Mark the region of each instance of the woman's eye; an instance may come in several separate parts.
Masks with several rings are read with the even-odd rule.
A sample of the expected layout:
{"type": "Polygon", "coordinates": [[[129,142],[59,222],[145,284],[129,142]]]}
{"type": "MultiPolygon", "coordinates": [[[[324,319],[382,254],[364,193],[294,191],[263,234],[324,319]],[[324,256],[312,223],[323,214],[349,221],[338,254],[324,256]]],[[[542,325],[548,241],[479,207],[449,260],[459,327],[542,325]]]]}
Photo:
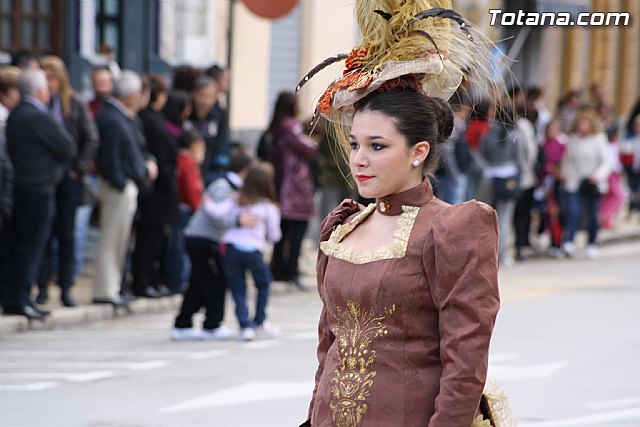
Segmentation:
{"type": "Polygon", "coordinates": [[[375,151],[379,151],[386,147],[385,146],[377,143],[375,143],[371,145],[371,148],[375,151]]]}
{"type": "Polygon", "coordinates": [[[358,149],[358,144],[356,142],[352,142],[350,143],[351,149],[351,150],[355,150],[358,149]]]}

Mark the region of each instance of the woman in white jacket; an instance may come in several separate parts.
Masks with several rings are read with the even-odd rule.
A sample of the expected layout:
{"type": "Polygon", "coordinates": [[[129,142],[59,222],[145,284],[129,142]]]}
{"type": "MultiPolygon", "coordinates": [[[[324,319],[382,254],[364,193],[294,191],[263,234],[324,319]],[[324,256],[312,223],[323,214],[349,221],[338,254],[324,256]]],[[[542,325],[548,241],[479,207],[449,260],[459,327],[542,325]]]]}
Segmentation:
{"type": "Polygon", "coordinates": [[[575,233],[580,225],[581,219],[586,212],[588,222],[588,244],[586,250],[587,257],[591,259],[596,258],[598,254],[596,243],[599,226],[598,214],[601,197],[608,189],[608,178],[611,171],[609,159],[607,136],[600,130],[600,124],[594,112],[586,109],[577,115],[562,166],[562,180],[564,189],[566,193],[566,219],[563,248],[564,252],[570,257],[574,255],[576,251],[574,240],[575,233]]]}

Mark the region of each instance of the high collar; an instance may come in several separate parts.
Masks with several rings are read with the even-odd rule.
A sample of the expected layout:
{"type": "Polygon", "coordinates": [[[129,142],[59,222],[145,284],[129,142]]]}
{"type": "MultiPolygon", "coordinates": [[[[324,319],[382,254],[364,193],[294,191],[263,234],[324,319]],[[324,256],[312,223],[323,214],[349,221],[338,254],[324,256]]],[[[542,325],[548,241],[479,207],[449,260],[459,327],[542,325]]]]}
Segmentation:
{"type": "Polygon", "coordinates": [[[434,197],[432,188],[428,178],[425,178],[422,183],[408,190],[402,192],[389,195],[376,199],[376,210],[383,215],[390,216],[396,216],[402,213],[402,206],[411,206],[420,207],[424,205],[434,197]]]}

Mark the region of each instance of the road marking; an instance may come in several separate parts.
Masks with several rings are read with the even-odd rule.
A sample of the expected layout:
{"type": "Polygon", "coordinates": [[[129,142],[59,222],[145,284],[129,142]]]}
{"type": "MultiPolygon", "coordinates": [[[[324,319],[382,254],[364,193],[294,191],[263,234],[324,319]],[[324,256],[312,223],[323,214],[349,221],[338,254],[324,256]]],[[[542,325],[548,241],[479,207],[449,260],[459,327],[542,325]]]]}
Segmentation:
{"type": "Polygon", "coordinates": [[[640,420],[640,408],[634,408],[632,409],[607,412],[574,418],[561,420],[552,420],[540,422],[528,423],[518,423],[519,427],[581,427],[591,425],[600,425],[606,422],[625,420],[640,420]]]}
{"type": "Polygon", "coordinates": [[[4,385],[0,384],[0,391],[41,391],[50,389],[58,387],[61,385],[59,382],[36,382],[38,383],[33,383],[21,385],[4,385]]]}
{"type": "Polygon", "coordinates": [[[60,372],[62,373],[47,372],[12,373],[0,373],[0,378],[19,379],[30,379],[53,380],[62,380],[72,382],[89,382],[113,377],[118,374],[114,371],[91,371],[93,372],[81,373],[60,372]]]}
{"type": "Polygon", "coordinates": [[[166,360],[155,360],[153,361],[143,362],[137,363],[133,363],[125,364],[126,368],[132,370],[139,370],[144,371],[157,369],[171,365],[170,362],[166,360]]]}
{"type": "Polygon", "coordinates": [[[490,354],[489,357],[489,362],[490,364],[495,363],[510,362],[518,359],[520,355],[509,353],[503,353],[499,354],[490,354]]]}
{"type": "MultiPolygon", "coordinates": [[[[568,290],[576,290],[589,288],[610,286],[620,282],[624,278],[617,276],[602,276],[600,277],[586,278],[571,282],[569,278],[563,278],[562,282],[539,288],[527,289],[504,294],[501,298],[501,302],[510,302],[527,300],[546,296],[568,290]]],[[[518,281],[518,285],[511,284],[506,288],[504,284],[501,288],[510,290],[514,289],[513,286],[521,286],[525,283],[518,281]]],[[[531,279],[533,283],[539,284],[540,280],[531,279]]]]}
{"type": "Polygon", "coordinates": [[[216,350],[201,352],[177,351],[164,351],[160,350],[156,351],[141,351],[128,349],[118,350],[107,350],[103,351],[87,350],[86,351],[75,348],[69,348],[68,350],[64,349],[50,350],[3,350],[0,354],[0,362],[6,358],[13,358],[22,359],[25,357],[34,357],[44,361],[44,358],[73,357],[96,358],[105,358],[116,357],[120,355],[125,355],[129,358],[143,358],[172,357],[176,358],[187,357],[191,358],[193,354],[199,353],[204,354],[215,353],[224,350],[216,350]]]}
{"type": "Polygon", "coordinates": [[[610,409],[623,406],[628,406],[635,405],[640,403],[640,398],[635,397],[631,398],[628,398],[612,400],[600,401],[593,402],[585,404],[584,406],[590,409],[610,409]]]}
{"type": "Polygon", "coordinates": [[[201,352],[195,352],[187,354],[187,358],[195,360],[203,360],[213,358],[226,356],[226,355],[230,354],[230,350],[211,350],[213,351],[201,352]]]}
{"type": "Polygon", "coordinates": [[[242,348],[245,349],[250,349],[254,350],[259,349],[269,348],[277,346],[281,344],[281,342],[277,340],[271,340],[267,341],[256,341],[245,343],[242,344],[242,348]]]}
{"type": "Polygon", "coordinates": [[[508,381],[513,381],[539,379],[547,378],[551,376],[568,365],[568,361],[560,361],[545,364],[518,366],[494,365],[489,365],[488,374],[496,378],[499,382],[508,381]]]}
{"type": "Polygon", "coordinates": [[[257,402],[302,397],[306,396],[310,398],[314,386],[314,382],[250,382],[187,400],[161,409],[157,412],[166,414],[208,408],[227,406],[257,402]]]}
{"type": "Polygon", "coordinates": [[[316,331],[310,331],[306,332],[302,332],[290,334],[288,338],[295,340],[313,340],[318,339],[318,332],[316,331]]]}
{"type": "Polygon", "coordinates": [[[136,370],[140,371],[157,369],[168,366],[172,363],[167,360],[157,360],[137,363],[101,362],[76,362],[38,361],[11,361],[9,362],[3,361],[0,367],[0,371],[6,369],[15,373],[16,367],[27,370],[31,367],[41,367],[46,365],[47,369],[72,369],[83,370],[87,369],[92,370],[136,370]]]}

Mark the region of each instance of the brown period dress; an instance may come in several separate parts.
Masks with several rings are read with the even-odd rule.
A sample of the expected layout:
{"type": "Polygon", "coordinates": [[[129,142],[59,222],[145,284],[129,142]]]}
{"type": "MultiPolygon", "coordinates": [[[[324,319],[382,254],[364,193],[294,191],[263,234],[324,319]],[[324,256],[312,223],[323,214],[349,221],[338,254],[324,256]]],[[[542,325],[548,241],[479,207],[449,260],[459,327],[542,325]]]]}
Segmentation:
{"type": "Polygon", "coordinates": [[[434,197],[429,181],[404,192],[386,197],[365,208],[347,199],[327,216],[321,227],[321,241],[317,264],[319,294],[324,304],[319,323],[318,367],[309,415],[312,427],[470,427],[476,419],[487,371],[489,342],[499,306],[497,249],[498,235],[496,213],[487,205],[474,201],[452,206],[434,197]],[[385,247],[362,251],[352,251],[340,242],[377,208],[382,214],[398,216],[398,224],[392,243],[385,247]]]}

